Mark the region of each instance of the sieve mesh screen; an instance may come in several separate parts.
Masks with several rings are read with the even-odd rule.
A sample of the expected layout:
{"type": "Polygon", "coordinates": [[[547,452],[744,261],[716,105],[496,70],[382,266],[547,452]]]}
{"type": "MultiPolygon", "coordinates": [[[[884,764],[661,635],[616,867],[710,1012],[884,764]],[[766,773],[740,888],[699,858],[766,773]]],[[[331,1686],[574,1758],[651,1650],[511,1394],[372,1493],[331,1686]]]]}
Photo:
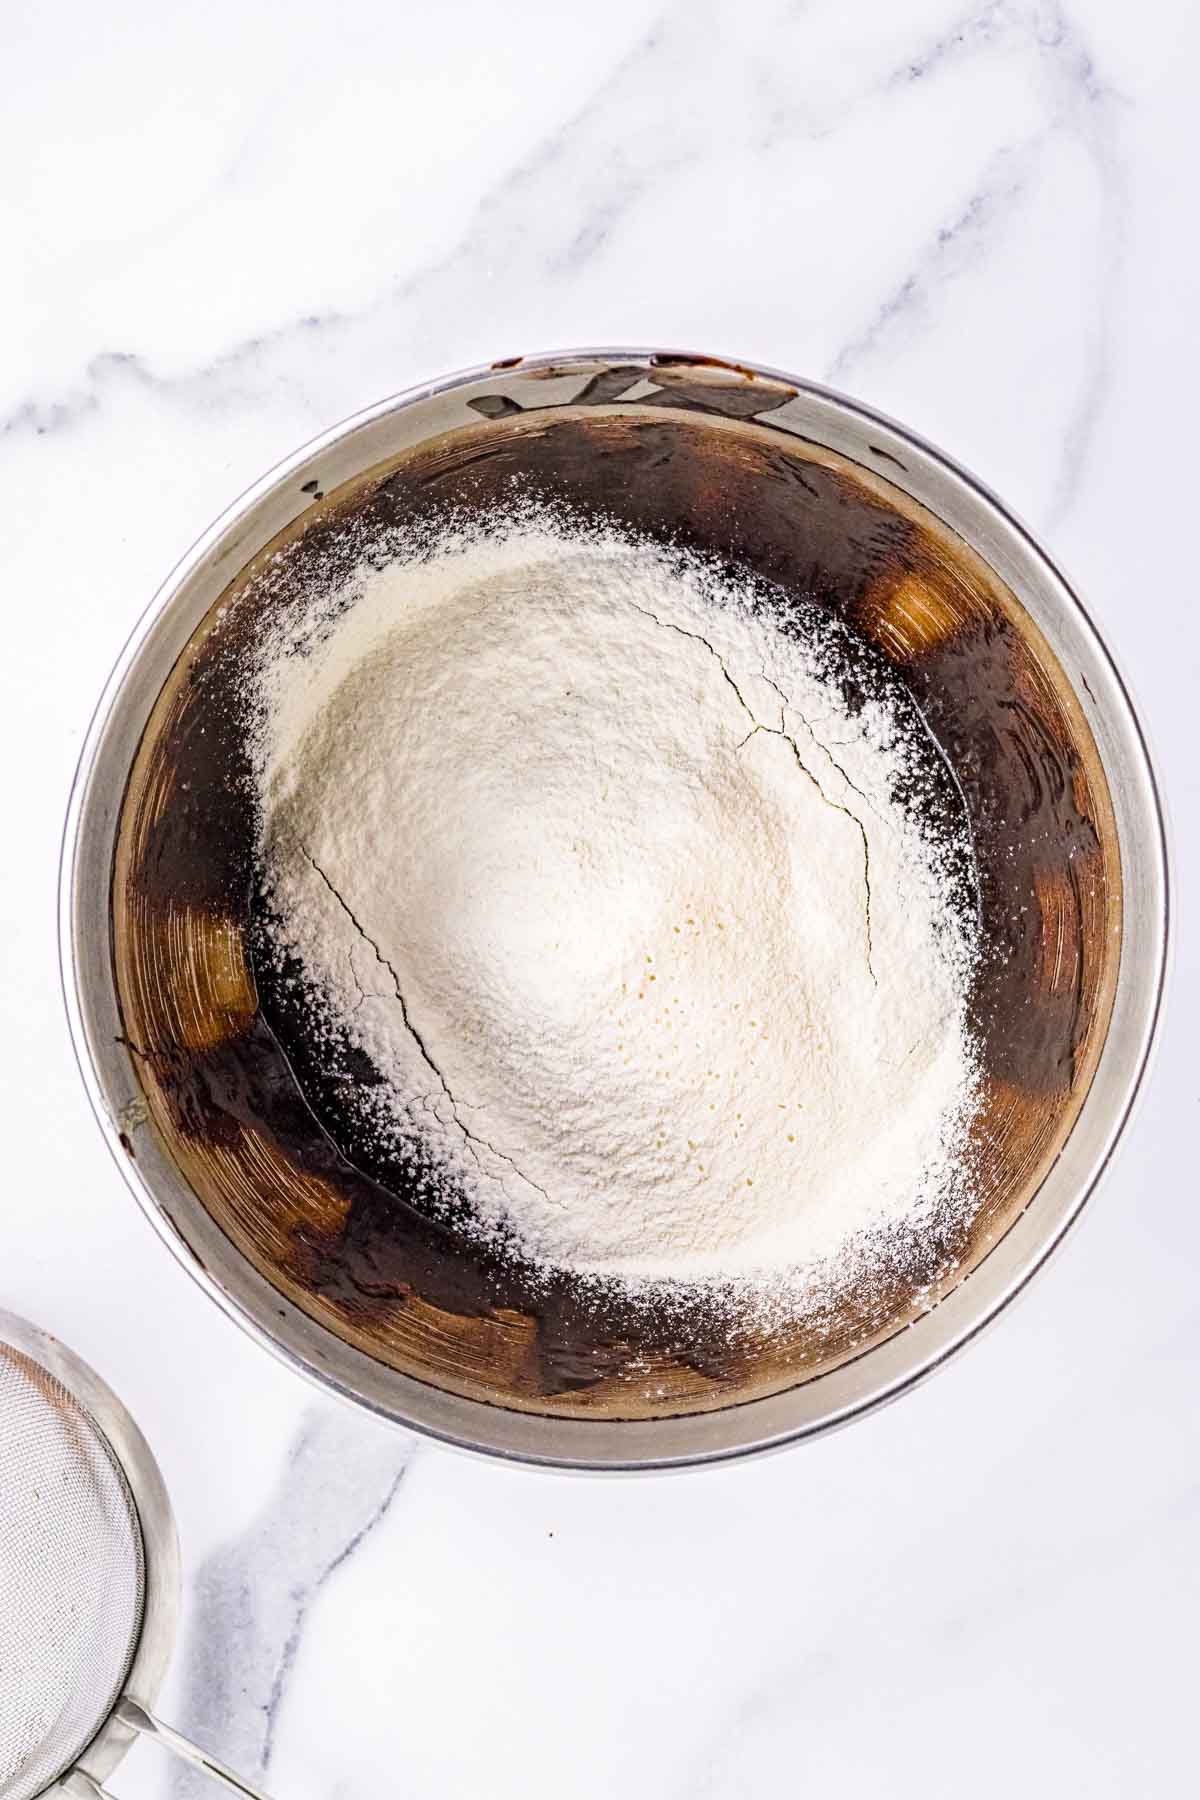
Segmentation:
{"type": "Polygon", "coordinates": [[[102,1725],[119,1697],[138,1640],[144,1599],[144,1566],[141,1532],[129,1487],[105,1437],[62,1383],[25,1354],[0,1341],[0,1800],[32,1800],[73,1764],[102,1725]]]}

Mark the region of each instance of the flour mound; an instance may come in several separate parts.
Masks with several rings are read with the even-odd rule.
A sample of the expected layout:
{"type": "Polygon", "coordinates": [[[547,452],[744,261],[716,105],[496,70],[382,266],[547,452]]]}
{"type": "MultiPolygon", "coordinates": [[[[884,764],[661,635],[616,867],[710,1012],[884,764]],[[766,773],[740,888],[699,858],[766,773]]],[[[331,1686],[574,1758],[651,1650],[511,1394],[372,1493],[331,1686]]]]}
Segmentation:
{"type": "Polygon", "coordinates": [[[355,1103],[382,1137],[419,1141],[469,1208],[460,1228],[514,1244],[530,1261],[629,1284],[695,1282],[770,1288],[860,1256],[872,1233],[929,1222],[967,1201],[963,1154],[978,1081],[965,1000],[975,949],[969,909],[948,904],[949,851],[963,858],[962,821],[944,820],[941,835],[902,800],[920,719],[878,697],[851,711],[832,675],[837,631],[816,607],[791,605],[786,634],[761,592],[658,545],[528,512],[359,570],[338,593],[314,602],[302,639],[269,646],[254,674],[261,861],[275,954],[301,967],[314,1029],[364,1052],[383,1082],[363,1087],[355,1103]]]}

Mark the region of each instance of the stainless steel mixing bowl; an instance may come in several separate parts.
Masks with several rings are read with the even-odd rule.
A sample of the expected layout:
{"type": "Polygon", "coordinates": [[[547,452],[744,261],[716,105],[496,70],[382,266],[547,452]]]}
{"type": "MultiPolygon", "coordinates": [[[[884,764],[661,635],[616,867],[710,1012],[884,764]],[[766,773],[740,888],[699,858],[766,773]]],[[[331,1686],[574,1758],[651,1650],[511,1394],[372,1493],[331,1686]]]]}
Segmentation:
{"type": "MultiPolygon", "coordinates": [[[[207,1292],[254,1337],[310,1379],[378,1412],[454,1444],[545,1465],[603,1469],[661,1468],[714,1461],[778,1446],[832,1428],[905,1391],[981,1330],[1022,1288],[1075,1220],[1112,1155],[1142,1080],[1159,1010],[1167,943],[1168,881],[1162,817],[1152,767],[1128,694],[1093,624],[1051,559],[993,496],[939,452],[857,402],[769,370],[670,352],[601,350],[506,359],[387,400],[328,432],[279,465],[230,508],[179,564],[142,617],[109,680],[86,739],[70,804],[62,857],[60,933],[64,991],[79,1067],[106,1140],[151,1223],[207,1292]],[[369,1353],[268,1278],[199,1200],[155,1117],[125,1040],[109,901],[123,798],[156,702],[199,625],[260,551],[339,489],[419,448],[437,457],[463,433],[542,433],[590,408],[616,433],[693,430],[709,413],[727,433],[744,432],[775,465],[803,456],[831,479],[854,479],[881,504],[922,511],[950,548],[1007,593],[1068,692],[1062,700],[1090,745],[1109,835],[1110,905],[1097,926],[1108,988],[1072,1116],[1057,1139],[1046,1138],[1027,1190],[975,1255],[969,1278],[947,1283],[936,1304],[797,1383],[729,1405],[718,1399],[666,1416],[569,1416],[488,1399],[485,1372],[470,1391],[456,1392],[369,1353]]],[[[900,596],[893,580],[889,615],[877,629],[935,635],[942,628],[925,595],[900,596]]],[[[1053,981],[1061,974],[1063,897],[1040,896],[1046,931],[1052,906],[1060,907],[1053,981]]]]}

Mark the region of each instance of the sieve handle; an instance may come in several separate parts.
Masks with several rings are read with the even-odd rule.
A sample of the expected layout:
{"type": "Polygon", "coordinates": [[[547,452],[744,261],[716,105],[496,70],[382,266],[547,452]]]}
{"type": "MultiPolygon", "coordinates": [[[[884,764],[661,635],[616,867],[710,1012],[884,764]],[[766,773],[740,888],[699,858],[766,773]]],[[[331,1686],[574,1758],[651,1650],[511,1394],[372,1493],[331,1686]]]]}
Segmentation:
{"type": "MultiPolygon", "coordinates": [[[[113,1717],[140,1734],[154,1740],[188,1763],[245,1800],[268,1800],[261,1791],[243,1780],[232,1771],[153,1715],[130,1697],[123,1697],[114,1709],[113,1717]]],[[[79,1782],[86,1784],[87,1793],[102,1800],[113,1800],[107,1790],[82,1770],[76,1769],[63,1785],[67,1786],[79,1782]]],[[[82,1794],[85,1790],[78,1786],[75,1791],[82,1794]]]]}

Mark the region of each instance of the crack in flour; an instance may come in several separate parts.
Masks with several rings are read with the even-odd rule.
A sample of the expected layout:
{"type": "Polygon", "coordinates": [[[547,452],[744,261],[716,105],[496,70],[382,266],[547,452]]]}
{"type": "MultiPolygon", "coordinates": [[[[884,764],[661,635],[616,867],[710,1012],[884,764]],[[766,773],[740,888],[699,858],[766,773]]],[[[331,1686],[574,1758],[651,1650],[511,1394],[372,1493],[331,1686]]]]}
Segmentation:
{"type": "MultiPolygon", "coordinates": [[[[804,762],[794,738],[785,730],[787,698],[771,677],[763,672],[762,677],[779,695],[783,703],[780,728],[770,727],[757,720],[720,654],[702,634],[687,630],[670,621],[665,621],[633,602],[636,610],[664,629],[669,629],[702,645],[715,659],[725,680],[751,723],[752,729],[737,747],[739,751],[758,731],[778,736],[790,745],[799,769],[815,787],[824,803],[841,812],[855,824],[861,834],[864,868],[866,960],[872,979],[876,980],[871,953],[871,934],[870,847],[865,827],[853,811],[830,798],[817,778],[804,762]]],[[[818,748],[823,748],[808,722],[798,713],[818,748]]],[[[839,768],[848,787],[862,794],[839,768]]],[[[838,768],[831,755],[829,761],[838,768]]]]}
{"type": "Polygon", "coordinates": [[[641,1291],[665,1282],[792,1309],[898,1233],[932,1234],[971,1205],[969,1137],[979,1080],[967,1005],[977,941],[960,874],[973,866],[964,813],[920,807],[935,749],[910,698],[867,666],[849,634],[816,605],[790,595],[783,632],[773,591],[677,550],[529,505],[470,524],[450,518],[433,537],[365,546],[361,565],[268,640],[248,677],[267,954],[298,973],[311,1031],[333,1060],[364,1056],[378,1079],[343,1079],[357,1125],[386,1145],[419,1145],[456,1230],[519,1252],[531,1264],[641,1291]],[[393,991],[364,986],[353,960],[368,945],[393,991]]]}
{"type": "MultiPolygon", "coordinates": [[[[480,1144],[498,1158],[508,1163],[523,1180],[529,1181],[513,1158],[489,1140],[473,1132],[461,1118],[459,1102],[451,1090],[442,1071],[430,1053],[421,1033],[413,1023],[395,967],[383,953],[377,942],[367,931],[340,891],[304,844],[300,842],[299,849],[324,884],[354,928],[392,978],[394,992],[404,1026],[416,1045],[425,1063],[438,1082],[450,1106],[453,1118],[472,1150],[480,1144]]],[[[367,998],[384,998],[377,995],[370,995],[359,987],[359,997],[349,1016],[353,1017],[367,998]]],[[[532,1186],[549,1198],[536,1182],[529,1182],[532,1186]]]]}

